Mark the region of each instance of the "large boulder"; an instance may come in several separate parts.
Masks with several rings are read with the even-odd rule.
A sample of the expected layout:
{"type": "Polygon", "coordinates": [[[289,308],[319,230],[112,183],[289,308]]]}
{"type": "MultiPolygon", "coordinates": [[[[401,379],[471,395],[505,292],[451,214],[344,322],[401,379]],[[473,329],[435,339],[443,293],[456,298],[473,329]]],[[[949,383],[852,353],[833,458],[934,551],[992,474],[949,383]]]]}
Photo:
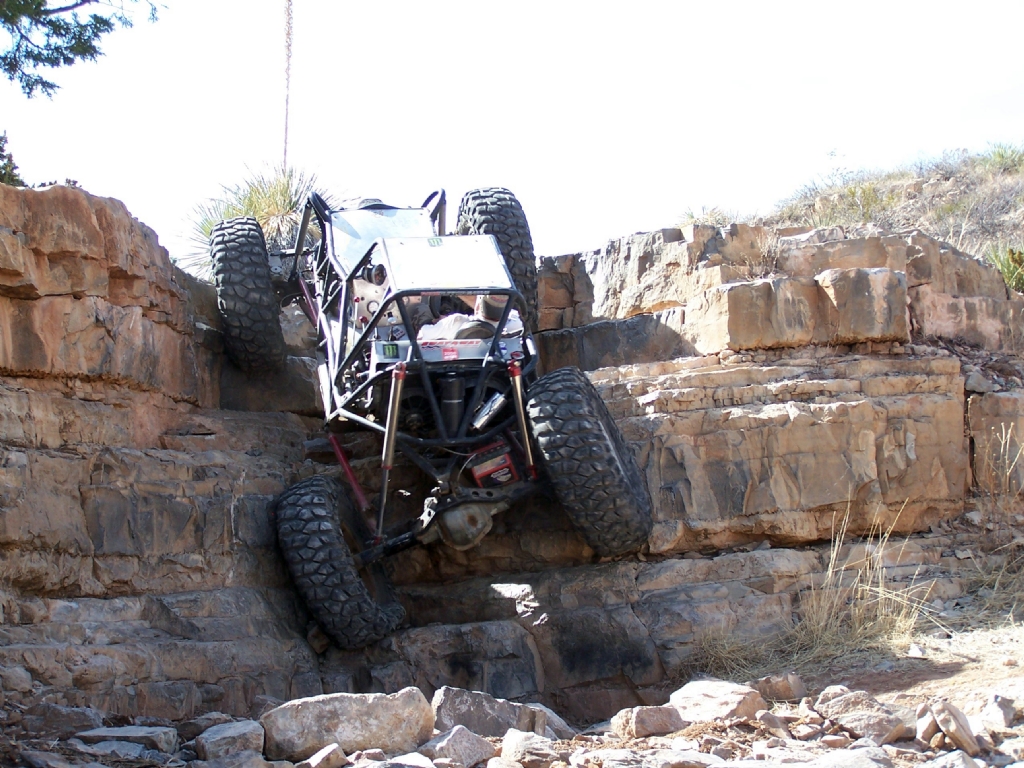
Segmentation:
{"type": "Polygon", "coordinates": [[[671,694],[669,702],[679,713],[684,721],[694,723],[736,719],[751,720],[755,719],[757,712],[768,708],[760,693],[755,688],[726,681],[709,679],[693,681],[671,694]]]}
{"type": "Polygon", "coordinates": [[[747,684],[758,690],[765,699],[771,701],[799,701],[807,696],[806,688],[801,678],[793,672],[785,672],[779,674],[764,676],[747,684]]]}
{"type": "Polygon", "coordinates": [[[688,724],[682,718],[678,709],[672,706],[641,706],[620,711],[611,721],[612,730],[623,738],[632,739],[655,735],[662,735],[681,730],[688,724]]]}
{"type": "Polygon", "coordinates": [[[960,709],[948,702],[942,701],[936,701],[931,704],[931,710],[938,725],[948,740],[952,742],[958,749],[962,750],[972,757],[980,753],[980,747],[967,718],[960,709]]]}
{"type": "Polygon", "coordinates": [[[687,305],[686,321],[681,330],[683,337],[701,354],[717,352],[728,349],[739,350],[806,346],[814,340],[818,313],[818,291],[812,279],[777,277],[724,285],[710,289],[687,305]]]}
{"type": "Polygon", "coordinates": [[[196,753],[201,760],[211,760],[231,754],[246,751],[253,751],[262,752],[264,747],[264,728],[258,723],[250,720],[215,725],[204,732],[195,739],[196,753]]]}
{"type": "Polygon", "coordinates": [[[554,745],[551,740],[533,733],[510,729],[503,738],[501,756],[503,760],[509,760],[518,763],[525,768],[548,768],[554,762],[559,759],[558,753],[554,751],[554,745]]]}
{"type": "Polygon", "coordinates": [[[435,725],[439,730],[446,731],[460,725],[481,736],[503,737],[508,730],[517,726],[519,722],[521,705],[502,699],[496,698],[484,692],[466,690],[443,685],[434,693],[431,704],[435,720],[435,725]]]}
{"type": "Polygon", "coordinates": [[[836,722],[856,738],[867,738],[879,746],[898,740],[904,735],[906,729],[902,719],[890,709],[876,700],[864,691],[851,691],[825,700],[820,696],[814,707],[820,715],[836,722]]]}
{"type": "Polygon", "coordinates": [[[272,759],[282,759],[297,762],[309,757],[331,743],[337,743],[346,754],[363,749],[379,748],[390,754],[412,752],[431,738],[434,725],[434,715],[429,702],[418,688],[409,687],[392,694],[328,694],[290,701],[263,715],[259,721],[266,733],[265,754],[272,759]]]}
{"type": "Polygon", "coordinates": [[[447,686],[443,686],[435,691],[431,704],[435,719],[435,727],[440,730],[450,730],[461,724],[477,735],[488,737],[503,737],[510,728],[533,731],[537,720],[537,713],[542,712],[545,723],[544,734],[550,738],[571,739],[576,733],[559,715],[543,705],[533,703],[521,704],[498,698],[486,693],[447,686]]]}
{"type": "Polygon", "coordinates": [[[497,751],[493,744],[465,727],[459,725],[439,735],[419,748],[419,752],[432,760],[441,759],[448,759],[461,768],[470,768],[495,756],[497,751]]]}
{"type": "Polygon", "coordinates": [[[577,327],[561,329],[539,334],[536,338],[541,359],[547,371],[571,365],[586,371],[602,368],[660,361],[693,354],[694,347],[681,334],[685,316],[682,307],[623,319],[598,321],[577,327]]]}
{"type": "Polygon", "coordinates": [[[920,233],[914,233],[908,239],[910,243],[906,268],[910,316],[916,332],[922,335],[961,340],[992,350],[1020,352],[1022,339],[1020,320],[1024,305],[1020,295],[1008,290],[1001,275],[994,265],[970,257],[945,243],[939,242],[920,233]]]}
{"type": "Polygon", "coordinates": [[[870,341],[908,341],[906,277],[904,273],[886,269],[829,269],[817,275],[815,280],[825,295],[821,308],[830,343],[846,344],[870,341]]]}

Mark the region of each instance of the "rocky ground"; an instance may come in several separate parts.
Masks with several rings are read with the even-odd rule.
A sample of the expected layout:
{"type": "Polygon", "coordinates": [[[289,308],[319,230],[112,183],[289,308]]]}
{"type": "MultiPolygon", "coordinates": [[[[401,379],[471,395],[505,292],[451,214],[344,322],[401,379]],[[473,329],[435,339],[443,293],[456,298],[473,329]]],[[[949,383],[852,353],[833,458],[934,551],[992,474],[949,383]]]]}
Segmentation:
{"type": "MultiPolygon", "coordinates": [[[[577,730],[544,705],[506,701],[483,693],[448,687],[438,689],[429,703],[417,687],[390,694],[329,694],[286,702],[260,696],[249,719],[212,712],[179,723],[152,717],[124,718],[94,710],[40,703],[26,709],[9,703],[3,709],[5,724],[0,740],[0,763],[45,768],[104,765],[122,767],[259,768],[265,766],[313,768],[408,766],[419,768],[637,768],[803,764],[810,766],[932,766],[1020,766],[1024,755],[1024,671],[1018,665],[1024,634],[1018,627],[1006,626],[945,637],[922,637],[908,647],[904,658],[894,661],[867,657],[837,662],[829,671],[843,679],[810,695],[806,681],[794,673],[781,673],[741,684],[714,679],[695,679],[672,692],[666,705],[625,708],[608,721],[577,730]]],[[[16,689],[19,683],[8,670],[3,684],[16,689]]]]}

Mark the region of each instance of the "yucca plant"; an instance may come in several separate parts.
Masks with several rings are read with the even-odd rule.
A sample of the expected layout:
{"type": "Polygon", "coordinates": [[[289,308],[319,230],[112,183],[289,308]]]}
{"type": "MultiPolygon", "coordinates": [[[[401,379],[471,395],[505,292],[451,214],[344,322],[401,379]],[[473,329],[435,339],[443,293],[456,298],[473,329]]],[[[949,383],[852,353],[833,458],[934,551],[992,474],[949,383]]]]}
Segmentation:
{"type": "Polygon", "coordinates": [[[1024,293],[1024,245],[1014,248],[1002,243],[991,244],[987,255],[989,260],[1000,271],[1008,287],[1019,293],[1024,293]]]}
{"type": "MultiPolygon", "coordinates": [[[[253,216],[263,229],[269,250],[292,248],[305,202],[311,192],[316,191],[331,205],[331,197],[317,187],[315,174],[307,175],[292,168],[282,168],[254,174],[239,184],[231,187],[225,186],[223,196],[197,205],[194,212],[190,242],[194,248],[193,252],[176,261],[181,268],[202,279],[210,280],[212,276],[209,254],[209,237],[214,226],[222,220],[243,216],[253,216]]],[[[320,236],[314,223],[308,236],[314,240],[320,236]]]]}
{"type": "Polygon", "coordinates": [[[996,143],[991,145],[990,149],[979,156],[979,161],[982,167],[995,174],[1010,174],[1024,171],[1024,147],[1003,143],[996,143]]]}

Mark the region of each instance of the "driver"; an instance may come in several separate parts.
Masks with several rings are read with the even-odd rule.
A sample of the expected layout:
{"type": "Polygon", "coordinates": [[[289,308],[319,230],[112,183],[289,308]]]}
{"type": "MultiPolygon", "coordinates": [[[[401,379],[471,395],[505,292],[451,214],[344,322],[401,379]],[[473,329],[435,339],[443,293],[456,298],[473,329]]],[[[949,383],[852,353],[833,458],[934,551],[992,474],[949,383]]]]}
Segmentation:
{"type": "MultiPolygon", "coordinates": [[[[461,311],[454,311],[445,315],[435,322],[423,325],[417,332],[417,339],[421,341],[440,339],[485,339],[492,338],[507,304],[508,296],[493,294],[461,295],[456,301],[464,305],[467,310],[471,301],[473,306],[472,314],[461,311]]],[[[522,331],[523,326],[517,311],[513,309],[504,328],[504,335],[513,335],[522,331]]]]}

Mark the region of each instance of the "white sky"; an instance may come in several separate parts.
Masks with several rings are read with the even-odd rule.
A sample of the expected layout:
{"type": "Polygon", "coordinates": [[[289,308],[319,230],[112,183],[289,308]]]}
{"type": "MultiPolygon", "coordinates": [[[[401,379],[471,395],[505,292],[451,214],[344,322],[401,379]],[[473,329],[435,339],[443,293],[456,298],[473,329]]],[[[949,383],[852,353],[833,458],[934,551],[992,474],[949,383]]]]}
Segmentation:
{"type": "MultiPolygon", "coordinates": [[[[417,205],[435,187],[447,188],[451,224],[463,191],[478,186],[509,186],[524,204],[539,255],[554,255],[599,247],[609,238],[672,225],[688,209],[716,206],[745,214],[766,213],[779,200],[835,168],[888,168],[955,149],[982,150],[990,143],[1024,141],[1024,63],[1020,43],[1024,9],[1022,2],[611,2],[368,2],[296,0],[289,160],[338,196],[373,196],[397,205],[417,205]]],[[[74,178],[94,194],[116,197],[158,233],[173,255],[183,254],[193,206],[253,171],[281,162],[283,125],[283,0],[166,0],[159,20],[110,34],[101,59],[55,73],[60,89],[53,98],[25,99],[15,84],[0,81],[0,128],[27,182],[74,178]]]]}

